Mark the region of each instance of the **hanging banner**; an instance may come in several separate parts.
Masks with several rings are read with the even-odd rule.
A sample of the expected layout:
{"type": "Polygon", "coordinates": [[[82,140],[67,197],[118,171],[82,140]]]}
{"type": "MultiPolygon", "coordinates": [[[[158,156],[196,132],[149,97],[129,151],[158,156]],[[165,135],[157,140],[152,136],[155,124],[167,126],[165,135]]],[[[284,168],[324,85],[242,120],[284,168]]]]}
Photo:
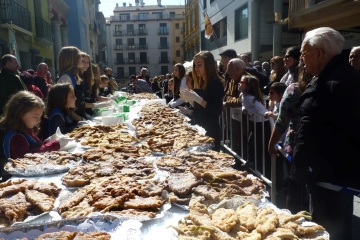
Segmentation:
{"type": "Polygon", "coordinates": [[[204,16],[205,30],[205,38],[210,39],[211,36],[214,32],[210,19],[205,12],[204,16]]]}
{"type": "Polygon", "coordinates": [[[9,29],[9,46],[10,54],[14,55],[17,59],[19,67],[20,66],[19,68],[21,68],[21,64],[19,51],[17,45],[15,34],[14,30],[10,28],[9,29]]]}

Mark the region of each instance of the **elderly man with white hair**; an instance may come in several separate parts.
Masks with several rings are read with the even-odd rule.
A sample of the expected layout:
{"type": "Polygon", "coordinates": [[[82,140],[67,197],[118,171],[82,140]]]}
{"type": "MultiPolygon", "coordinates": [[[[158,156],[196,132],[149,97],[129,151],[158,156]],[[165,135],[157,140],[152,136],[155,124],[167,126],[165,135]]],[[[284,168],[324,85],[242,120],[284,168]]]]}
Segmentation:
{"type": "Polygon", "coordinates": [[[240,81],[241,77],[245,71],[245,64],[243,60],[236,58],[234,58],[229,61],[227,66],[227,70],[230,80],[228,84],[228,88],[225,97],[225,102],[222,104],[226,107],[240,107],[241,105],[241,99],[239,98],[240,92],[238,89],[238,85],[240,81]]]}
{"type": "Polygon", "coordinates": [[[291,178],[307,185],[310,195],[310,210],[313,216],[313,221],[324,226],[329,233],[332,239],[351,239],[351,232],[353,209],[353,195],[338,191],[341,187],[335,190],[331,190],[329,183],[333,185],[352,187],[359,189],[360,183],[360,163],[359,159],[360,153],[360,74],[348,63],[347,56],[341,55],[344,39],[339,32],[327,27],[323,27],[307,32],[301,46],[301,58],[304,62],[306,71],[314,76],[304,92],[300,98],[300,113],[290,174],[291,178]]]}
{"type": "Polygon", "coordinates": [[[360,72],[360,46],[355,46],[357,47],[353,47],[351,50],[349,58],[349,62],[355,69],[356,70],[359,72],[360,72]]]}

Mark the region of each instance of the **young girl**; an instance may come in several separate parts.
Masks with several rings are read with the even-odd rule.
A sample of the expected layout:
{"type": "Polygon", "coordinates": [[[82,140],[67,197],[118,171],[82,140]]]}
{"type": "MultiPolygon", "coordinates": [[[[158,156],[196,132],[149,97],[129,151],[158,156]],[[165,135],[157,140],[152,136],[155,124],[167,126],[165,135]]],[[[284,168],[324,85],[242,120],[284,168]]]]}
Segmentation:
{"type": "Polygon", "coordinates": [[[76,115],[74,112],[70,112],[71,116],[74,120],[79,121],[85,119],[85,113],[84,90],[85,92],[84,85],[84,81],[80,78],[79,73],[80,69],[83,67],[82,63],[82,59],[80,53],[81,53],[79,49],[75,47],[71,46],[66,46],[68,47],[64,47],[60,50],[58,62],[59,68],[59,73],[60,79],[59,77],[58,83],[68,83],[73,86],[76,98],[76,115]]]}
{"type": "Polygon", "coordinates": [[[185,84],[186,82],[186,86],[189,90],[193,90],[194,88],[194,82],[192,72],[192,70],[188,70],[185,75],[186,80],[185,84]]]}
{"type": "Polygon", "coordinates": [[[49,136],[53,135],[56,131],[58,127],[59,127],[62,134],[68,133],[78,126],[73,120],[70,113],[71,110],[75,109],[76,97],[73,89],[70,84],[66,83],[67,84],[57,84],[52,87],[49,92],[47,102],[47,112],[49,128],[49,136]]]}
{"type": "MultiPolygon", "coordinates": [[[[106,97],[102,96],[99,95],[99,91],[101,87],[102,89],[101,78],[100,69],[98,65],[94,64],[92,64],[92,69],[94,76],[94,82],[92,86],[92,93],[91,93],[93,98],[100,102],[104,102],[110,100],[106,97]]],[[[102,75],[105,76],[107,75],[102,75]]]]}
{"type": "Polygon", "coordinates": [[[174,65],[173,70],[174,77],[175,89],[175,95],[177,95],[179,94],[178,91],[188,88],[186,86],[185,70],[184,66],[180,63],[178,63],[174,65]]]}
{"type": "Polygon", "coordinates": [[[168,92],[169,93],[165,94],[166,103],[168,104],[173,98],[174,84],[174,80],[172,77],[169,81],[168,79],[168,92]]]}
{"type": "Polygon", "coordinates": [[[23,157],[27,153],[33,153],[51,151],[56,151],[67,144],[70,140],[66,138],[62,138],[57,140],[50,140],[44,143],[36,136],[39,131],[39,125],[45,106],[44,102],[38,97],[27,91],[22,91],[13,95],[7,103],[5,107],[4,112],[0,120],[0,126],[3,143],[3,148],[1,152],[2,166],[10,158],[14,159],[23,157]]]}
{"type": "MultiPolygon", "coordinates": [[[[247,165],[250,165],[252,168],[255,161],[255,156],[257,156],[257,162],[260,164],[262,163],[262,125],[263,117],[262,117],[267,110],[265,107],[265,103],[259,86],[259,80],[255,77],[251,75],[244,75],[241,79],[239,83],[240,98],[242,99],[242,110],[244,114],[250,115],[250,135],[248,139],[248,159],[247,165]],[[255,152],[254,138],[255,124],[256,126],[256,137],[257,155],[255,152]]],[[[267,119],[265,119],[264,128],[264,132],[265,142],[268,142],[270,135],[270,126],[267,119]]],[[[271,168],[266,167],[267,171],[271,168]]],[[[266,156],[270,156],[267,153],[266,156]]],[[[260,169],[260,165],[257,167],[260,169]]]]}
{"type": "Polygon", "coordinates": [[[202,126],[206,131],[207,135],[215,139],[215,145],[214,150],[218,151],[220,150],[221,130],[219,122],[219,117],[222,113],[224,92],[224,87],[217,72],[216,62],[213,55],[208,51],[202,51],[195,55],[193,62],[193,67],[194,91],[186,89],[181,90],[181,97],[192,105],[194,106],[192,114],[194,117],[195,124],[202,126]]]}

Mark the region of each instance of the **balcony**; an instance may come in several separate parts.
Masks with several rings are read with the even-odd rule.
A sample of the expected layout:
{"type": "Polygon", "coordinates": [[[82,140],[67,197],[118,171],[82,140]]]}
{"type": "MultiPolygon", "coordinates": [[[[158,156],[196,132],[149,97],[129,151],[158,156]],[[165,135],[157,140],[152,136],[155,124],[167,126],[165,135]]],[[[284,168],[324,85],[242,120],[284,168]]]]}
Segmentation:
{"type": "Polygon", "coordinates": [[[118,45],[114,44],[114,50],[124,50],[124,45],[118,45]]]}
{"type": "Polygon", "coordinates": [[[161,27],[163,28],[159,28],[158,31],[158,35],[168,35],[169,33],[169,28],[161,27]]]}
{"type": "Polygon", "coordinates": [[[43,19],[39,17],[35,19],[36,29],[36,35],[35,39],[38,45],[39,44],[40,46],[47,47],[52,46],[53,44],[52,37],[51,24],[47,22],[43,19]]]}
{"type": "Polygon", "coordinates": [[[185,32],[185,28],[183,27],[181,27],[181,34],[184,34],[185,32]]]}
{"type": "Polygon", "coordinates": [[[125,64],[125,58],[115,58],[114,60],[114,64],[125,64]]]}
{"type": "Polygon", "coordinates": [[[159,43],[158,46],[159,49],[169,49],[169,43],[168,42],[166,43],[159,43]]]}
{"type": "Polygon", "coordinates": [[[170,63],[169,57],[159,57],[159,63],[170,63]]]}
{"type": "Polygon", "coordinates": [[[137,64],[138,63],[138,59],[136,58],[126,58],[125,62],[128,64],[137,64]]]}
{"type": "Polygon", "coordinates": [[[113,32],[113,36],[124,36],[124,32],[126,31],[120,30],[114,30],[113,32]]]}
{"type": "Polygon", "coordinates": [[[148,49],[148,43],[142,44],[138,43],[137,45],[136,43],[136,49],[148,49]]]}
{"type": "Polygon", "coordinates": [[[138,63],[143,64],[148,64],[149,62],[149,57],[145,58],[140,58],[138,63]]]}
{"type": "MultiPolygon", "coordinates": [[[[32,35],[31,18],[31,14],[28,10],[12,0],[3,0],[1,1],[0,2],[0,23],[3,24],[7,23],[10,24],[11,22],[15,25],[14,28],[20,32],[22,32],[28,35],[32,35]]],[[[8,27],[5,25],[1,27],[8,27]]]]}
{"type": "Polygon", "coordinates": [[[128,30],[123,32],[126,33],[123,35],[128,36],[135,36],[136,35],[134,30],[128,30]]]}
{"type": "Polygon", "coordinates": [[[146,29],[138,29],[135,31],[137,36],[141,36],[148,35],[148,30],[146,29]]]}
{"type": "Polygon", "coordinates": [[[110,16],[110,21],[113,22],[135,21],[140,21],[159,20],[180,20],[185,19],[185,15],[183,14],[146,14],[148,15],[144,15],[138,16],[140,15],[121,16],[110,16]]]}
{"type": "Polygon", "coordinates": [[[117,79],[128,79],[129,75],[127,72],[120,72],[112,75],[117,79]]]}
{"type": "Polygon", "coordinates": [[[128,44],[124,45],[126,50],[133,50],[137,49],[137,45],[136,47],[135,43],[131,44],[128,44]]]}
{"type": "Polygon", "coordinates": [[[356,28],[359,26],[358,22],[353,19],[359,19],[360,11],[360,2],[355,0],[289,0],[289,16],[282,16],[282,20],[288,17],[288,29],[301,29],[306,32],[312,29],[325,26],[334,28],[335,29],[347,29],[356,28]]]}

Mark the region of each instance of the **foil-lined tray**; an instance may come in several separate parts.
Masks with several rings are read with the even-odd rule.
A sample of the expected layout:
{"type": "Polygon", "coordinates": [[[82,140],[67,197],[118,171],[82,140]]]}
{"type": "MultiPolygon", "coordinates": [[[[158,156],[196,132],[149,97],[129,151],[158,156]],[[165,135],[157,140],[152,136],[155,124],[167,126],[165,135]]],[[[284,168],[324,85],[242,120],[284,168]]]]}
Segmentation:
{"type": "Polygon", "coordinates": [[[2,228],[0,234],[0,238],[7,239],[20,239],[24,238],[31,239],[35,239],[42,234],[61,231],[80,232],[88,233],[101,231],[109,233],[112,239],[136,240],[141,239],[141,233],[140,228],[142,224],[135,220],[123,220],[114,216],[104,215],[89,217],[82,217],[64,220],[43,223],[41,224],[33,224],[17,226],[2,228]]]}

